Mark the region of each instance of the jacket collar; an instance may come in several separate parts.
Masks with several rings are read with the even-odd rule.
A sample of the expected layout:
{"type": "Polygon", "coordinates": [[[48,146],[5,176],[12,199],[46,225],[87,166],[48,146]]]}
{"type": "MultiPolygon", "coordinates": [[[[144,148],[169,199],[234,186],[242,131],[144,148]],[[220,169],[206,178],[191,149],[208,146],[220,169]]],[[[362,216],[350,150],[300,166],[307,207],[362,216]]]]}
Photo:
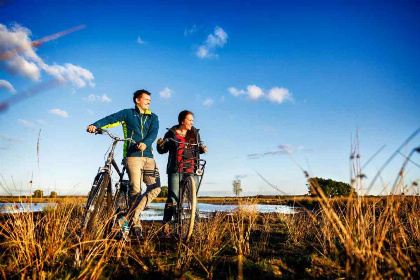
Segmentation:
{"type": "MultiPolygon", "coordinates": [[[[168,130],[173,132],[174,136],[176,133],[176,129],[180,128],[179,127],[179,125],[174,125],[173,127],[169,129],[170,128],[167,128],[168,130]]],[[[195,136],[197,136],[197,135],[199,131],[199,129],[198,129],[193,126],[192,126],[191,130],[192,130],[195,136]]]]}
{"type": "Polygon", "coordinates": [[[151,115],[152,113],[150,109],[148,109],[143,113],[141,113],[139,108],[136,106],[135,105],[135,109],[138,113],[146,115],[151,115]]]}

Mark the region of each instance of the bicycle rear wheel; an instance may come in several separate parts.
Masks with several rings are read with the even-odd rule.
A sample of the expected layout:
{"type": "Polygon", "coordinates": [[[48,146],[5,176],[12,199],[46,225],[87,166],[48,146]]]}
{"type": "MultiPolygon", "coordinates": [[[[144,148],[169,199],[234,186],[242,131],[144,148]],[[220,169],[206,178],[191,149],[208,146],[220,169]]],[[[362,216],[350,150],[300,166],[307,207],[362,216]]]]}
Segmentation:
{"type": "Polygon", "coordinates": [[[99,173],[96,177],[90,193],[86,204],[84,217],[82,223],[82,230],[81,237],[84,238],[88,237],[94,239],[98,238],[104,232],[105,224],[106,226],[107,211],[110,205],[103,205],[105,194],[109,186],[110,182],[110,177],[108,173],[99,173]]]}
{"type": "Polygon", "coordinates": [[[191,237],[193,230],[195,219],[197,205],[196,190],[196,186],[195,181],[192,176],[188,176],[184,181],[179,200],[179,211],[178,224],[179,228],[178,230],[180,239],[186,242],[188,242],[191,237]]]}

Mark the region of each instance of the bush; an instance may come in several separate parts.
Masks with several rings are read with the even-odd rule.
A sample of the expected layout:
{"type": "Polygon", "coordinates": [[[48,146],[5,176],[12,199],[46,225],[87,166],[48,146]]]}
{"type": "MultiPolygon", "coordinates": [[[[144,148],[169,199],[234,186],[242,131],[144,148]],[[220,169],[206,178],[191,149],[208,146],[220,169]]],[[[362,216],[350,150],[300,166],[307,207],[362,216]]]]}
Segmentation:
{"type": "Polygon", "coordinates": [[[168,194],[168,186],[163,186],[161,187],[161,191],[158,196],[159,197],[161,197],[166,198],[168,194]]]}
{"type": "Polygon", "coordinates": [[[318,190],[321,189],[325,195],[325,196],[330,197],[344,196],[347,197],[354,193],[356,194],[355,190],[348,184],[343,182],[337,181],[330,179],[326,179],[316,177],[312,178],[309,178],[308,183],[309,194],[312,196],[319,196],[318,190]]]}

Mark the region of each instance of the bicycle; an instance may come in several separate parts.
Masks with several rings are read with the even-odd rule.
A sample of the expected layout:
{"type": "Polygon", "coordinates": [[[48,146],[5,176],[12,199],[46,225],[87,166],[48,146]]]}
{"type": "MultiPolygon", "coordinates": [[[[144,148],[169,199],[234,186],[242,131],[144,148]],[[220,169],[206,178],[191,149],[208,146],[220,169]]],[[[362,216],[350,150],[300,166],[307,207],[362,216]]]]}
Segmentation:
{"type": "MultiPolygon", "coordinates": [[[[94,134],[106,134],[114,140],[111,148],[106,159],[104,167],[99,168],[94,180],[85,206],[85,210],[82,222],[80,237],[82,239],[87,236],[95,239],[102,235],[105,236],[113,231],[116,220],[121,214],[127,214],[129,208],[128,203],[128,193],[129,181],[123,179],[126,169],[123,158],[123,168],[121,172],[114,159],[114,152],[118,142],[127,142],[138,144],[131,138],[120,138],[103,129],[98,129],[94,134]],[[112,166],[120,177],[115,186],[115,194],[113,198],[111,182],[112,166]],[[106,204],[102,203],[106,195],[106,204]],[[112,221],[110,218],[112,213],[112,221]]],[[[128,231],[129,228],[127,224],[123,231],[128,231]]]]}
{"type": "Polygon", "coordinates": [[[175,217],[174,222],[175,232],[178,236],[180,240],[187,242],[190,240],[193,231],[195,220],[199,218],[197,206],[197,194],[203,178],[206,162],[206,160],[198,158],[199,150],[203,143],[202,142],[194,144],[186,142],[184,143],[171,138],[167,138],[162,145],[172,140],[177,146],[177,154],[179,154],[180,149],[184,149],[188,148],[193,149],[192,154],[193,156],[188,158],[183,154],[181,157],[183,160],[177,163],[177,169],[180,173],[179,180],[179,192],[178,196],[179,200],[175,209],[175,217]],[[199,181],[197,186],[193,175],[199,176],[199,181]]]}

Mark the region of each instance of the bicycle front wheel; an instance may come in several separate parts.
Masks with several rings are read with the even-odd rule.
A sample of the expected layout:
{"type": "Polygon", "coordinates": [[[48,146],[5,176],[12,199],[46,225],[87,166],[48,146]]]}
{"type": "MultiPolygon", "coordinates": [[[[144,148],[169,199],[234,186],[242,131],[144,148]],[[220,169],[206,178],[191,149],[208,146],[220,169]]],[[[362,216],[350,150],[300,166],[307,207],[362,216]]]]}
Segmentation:
{"type": "Polygon", "coordinates": [[[99,173],[96,177],[90,193],[86,204],[84,217],[82,223],[82,238],[85,238],[87,235],[91,238],[95,239],[101,236],[104,231],[107,209],[107,207],[103,205],[105,194],[110,183],[110,177],[108,173],[99,173]]]}
{"type": "Polygon", "coordinates": [[[197,205],[196,188],[195,180],[192,176],[188,176],[184,181],[179,200],[179,234],[181,239],[186,242],[190,240],[193,230],[195,219],[197,205]]]}

